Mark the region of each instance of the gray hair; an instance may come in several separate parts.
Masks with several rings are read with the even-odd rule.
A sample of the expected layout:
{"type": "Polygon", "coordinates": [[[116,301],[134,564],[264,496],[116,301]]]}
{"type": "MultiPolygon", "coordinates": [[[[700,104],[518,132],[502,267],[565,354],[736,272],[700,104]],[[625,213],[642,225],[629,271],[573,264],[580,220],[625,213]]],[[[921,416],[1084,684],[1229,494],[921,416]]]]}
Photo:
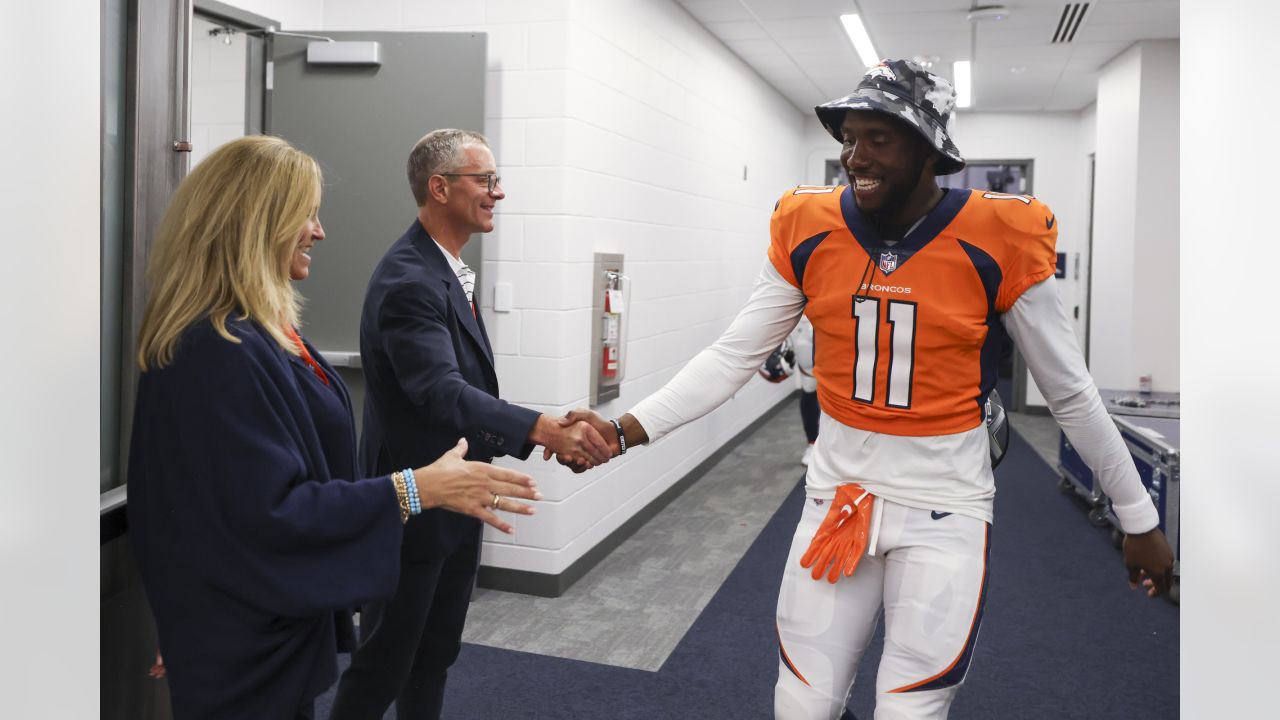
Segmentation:
{"type": "Polygon", "coordinates": [[[411,189],[418,207],[422,207],[428,198],[427,181],[431,176],[456,171],[462,166],[464,148],[471,146],[489,147],[487,140],[482,134],[472,131],[453,129],[438,129],[427,134],[416,143],[410,154],[407,164],[407,175],[411,189]]]}

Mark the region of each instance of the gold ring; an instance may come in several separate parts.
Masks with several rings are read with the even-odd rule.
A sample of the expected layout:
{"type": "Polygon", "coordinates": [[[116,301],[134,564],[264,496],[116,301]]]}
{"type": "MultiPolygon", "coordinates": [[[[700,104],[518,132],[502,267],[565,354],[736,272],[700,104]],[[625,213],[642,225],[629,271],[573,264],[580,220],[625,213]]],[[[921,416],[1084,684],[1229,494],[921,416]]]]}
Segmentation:
{"type": "Polygon", "coordinates": [[[498,509],[503,497],[496,493],[494,493],[493,497],[492,506],[491,504],[492,509],[498,509]]]}

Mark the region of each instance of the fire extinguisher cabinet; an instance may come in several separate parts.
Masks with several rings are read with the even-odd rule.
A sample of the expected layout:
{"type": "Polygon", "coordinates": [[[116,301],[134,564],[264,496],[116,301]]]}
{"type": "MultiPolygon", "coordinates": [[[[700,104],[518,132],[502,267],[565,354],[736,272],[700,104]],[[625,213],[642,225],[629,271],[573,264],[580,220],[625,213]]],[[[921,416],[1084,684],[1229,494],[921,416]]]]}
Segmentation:
{"type": "Polygon", "coordinates": [[[627,320],[629,315],[629,286],[624,273],[623,254],[596,253],[594,263],[593,302],[592,325],[593,329],[590,394],[590,405],[595,406],[618,397],[620,385],[624,375],[627,320]]]}

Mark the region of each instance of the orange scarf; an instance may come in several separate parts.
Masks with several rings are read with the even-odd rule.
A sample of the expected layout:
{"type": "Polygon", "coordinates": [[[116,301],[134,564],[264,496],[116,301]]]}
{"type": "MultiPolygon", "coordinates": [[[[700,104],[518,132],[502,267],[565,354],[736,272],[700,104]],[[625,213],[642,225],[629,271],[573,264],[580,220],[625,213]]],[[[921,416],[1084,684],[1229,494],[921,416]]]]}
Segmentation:
{"type": "Polygon", "coordinates": [[[322,368],[316,361],[307,349],[300,336],[294,328],[288,327],[287,333],[294,343],[300,352],[301,357],[304,362],[311,367],[317,376],[326,386],[330,384],[328,377],[322,368]]]}

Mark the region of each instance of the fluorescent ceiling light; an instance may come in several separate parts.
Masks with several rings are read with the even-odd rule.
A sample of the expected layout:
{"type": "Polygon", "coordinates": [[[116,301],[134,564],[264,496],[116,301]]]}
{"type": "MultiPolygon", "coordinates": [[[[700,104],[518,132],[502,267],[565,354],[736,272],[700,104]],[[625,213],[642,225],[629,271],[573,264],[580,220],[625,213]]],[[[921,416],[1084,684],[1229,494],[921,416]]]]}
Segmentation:
{"type": "Polygon", "coordinates": [[[969,108],[972,104],[971,60],[960,60],[953,63],[953,73],[957,95],[957,108],[969,108]]]}
{"type": "Polygon", "coordinates": [[[865,66],[870,67],[879,64],[880,59],[858,14],[840,15],[840,20],[851,41],[865,66]]]}

